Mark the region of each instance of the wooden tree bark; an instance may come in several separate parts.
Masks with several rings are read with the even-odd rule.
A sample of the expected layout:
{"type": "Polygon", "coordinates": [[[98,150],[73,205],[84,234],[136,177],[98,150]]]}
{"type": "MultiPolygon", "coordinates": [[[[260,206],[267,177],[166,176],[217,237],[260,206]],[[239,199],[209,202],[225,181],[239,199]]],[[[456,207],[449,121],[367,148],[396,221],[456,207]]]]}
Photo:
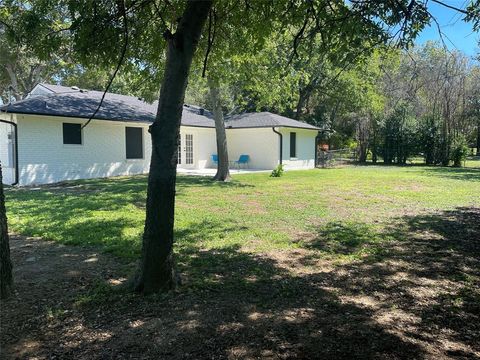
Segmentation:
{"type": "MultiPolygon", "coordinates": [[[[16,101],[22,100],[22,95],[18,85],[17,77],[12,65],[8,63],[5,67],[5,69],[10,78],[11,84],[11,86],[14,92],[13,95],[14,96],[16,101]]],[[[7,100],[10,102],[10,99],[7,100]]]]}
{"type": "Polygon", "coordinates": [[[7,298],[11,294],[13,285],[12,266],[10,256],[9,239],[5,204],[5,200],[2,179],[3,181],[1,163],[0,166],[0,298],[7,298]]]}
{"type": "Polygon", "coordinates": [[[295,120],[300,120],[304,112],[303,110],[306,106],[313,90],[313,85],[309,84],[299,90],[299,98],[296,107],[295,120]]]}
{"type": "Polygon", "coordinates": [[[369,121],[367,117],[361,117],[357,125],[357,131],[358,147],[357,151],[358,151],[359,162],[364,163],[367,161],[367,156],[369,137],[369,127],[368,125],[369,121]]]}
{"type": "Polygon", "coordinates": [[[210,92],[210,96],[213,106],[213,110],[216,132],[216,136],[218,160],[217,172],[213,179],[217,181],[228,181],[231,179],[229,169],[229,165],[227,141],[225,126],[221,102],[218,82],[215,81],[209,77],[208,80],[208,84],[210,92]]]}
{"type": "Polygon", "coordinates": [[[192,60],[206,19],[213,1],[200,1],[190,0],[187,4],[183,14],[179,21],[177,31],[173,34],[167,31],[165,35],[168,44],[165,71],[160,94],[156,120],[150,127],[149,131],[152,139],[152,153],[148,183],[146,210],[146,217],[144,230],[141,262],[134,283],[134,290],[146,294],[170,290],[176,286],[176,275],[174,269],[173,242],[175,189],[178,142],[180,125],[187,82],[192,60]]]}
{"type": "Polygon", "coordinates": [[[372,163],[376,164],[378,160],[377,145],[377,131],[378,130],[374,129],[372,135],[373,136],[372,141],[372,163]]]}

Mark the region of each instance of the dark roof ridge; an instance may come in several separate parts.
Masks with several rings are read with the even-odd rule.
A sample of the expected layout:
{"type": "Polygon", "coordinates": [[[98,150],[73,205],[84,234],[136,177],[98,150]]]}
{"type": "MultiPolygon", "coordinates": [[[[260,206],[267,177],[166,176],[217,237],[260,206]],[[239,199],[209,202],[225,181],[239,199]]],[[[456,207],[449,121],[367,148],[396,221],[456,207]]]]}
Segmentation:
{"type": "Polygon", "coordinates": [[[245,113],[232,115],[226,118],[225,121],[227,128],[250,128],[273,127],[283,127],[298,128],[312,130],[320,130],[320,128],[309,124],[277,114],[266,111],[261,112],[245,113]]]}

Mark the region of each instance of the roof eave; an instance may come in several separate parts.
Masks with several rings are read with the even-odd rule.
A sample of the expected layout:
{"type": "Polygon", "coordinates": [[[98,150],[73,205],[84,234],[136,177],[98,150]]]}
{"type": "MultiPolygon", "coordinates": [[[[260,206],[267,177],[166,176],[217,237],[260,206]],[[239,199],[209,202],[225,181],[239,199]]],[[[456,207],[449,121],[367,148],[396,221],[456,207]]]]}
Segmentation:
{"type": "Polygon", "coordinates": [[[271,127],[280,128],[295,128],[299,129],[310,130],[318,131],[321,129],[319,128],[303,127],[299,126],[281,125],[271,125],[251,126],[229,126],[228,124],[224,124],[226,125],[226,129],[240,129],[259,128],[273,128],[271,127]]]}
{"type": "MultiPolygon", "coordinates": [[[[78,115],[56,114],[37,112],[27,112],[11,111],[7,111],[3,109],[0,109],[0,112],[7,114],[8,113],[12,114],[29,115],[48,116],[62,118],[72,118],[85,119],[89,119],[89,117],[78,115]]],[[[141,123],[152,124],[154,121],[144,120],[122,119],[118,119],[104,118],[96,117],[91,120],[109,121],[116,122],[126,122],[141,123]]],[[[216,126],[201,125],[181,124],[181,126],[188,127],[203,128],[207,128],[212,129],[216,126]]]]}
{"type": "MultiPolygon", "coordinates": [[[[47,116],[56,117],[62,118],[62,117],[66,118],[70,118],[89,119],[90,117],[79,115],[59,114],[55,114],[39,112],[10,111],[10,110],[7,111],[3,109],[0,109],[0,112],[7,114],[8,113],[12,114],[29,115],[47,116]]],[[[127,119],[118,119],[104,118],[96,117],[91,120],[111,121],[120,122],[132,122],[151,123],[154,121],[145,120],[137,119],[139,120],[127,119]]]]}

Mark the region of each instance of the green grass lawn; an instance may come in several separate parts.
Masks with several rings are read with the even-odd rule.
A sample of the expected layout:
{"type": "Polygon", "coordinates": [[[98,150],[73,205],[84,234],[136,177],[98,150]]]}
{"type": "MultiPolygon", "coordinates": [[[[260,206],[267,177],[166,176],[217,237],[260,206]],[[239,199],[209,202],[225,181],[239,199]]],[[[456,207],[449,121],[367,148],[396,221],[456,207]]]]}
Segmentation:
{"type": "MultiPolygon", "coordinates": [[[[480,168],[462,169],[412,166],[408,167],[358,166],[345,168],[287,172],[282,178],[271,178],[265,173],[236,175],[231,183],[220,184],[203,177],[179,176],[177,182],[176,221],[176,250],[182,259],[193,251],[228,248],[235,248],[254,253],[306,247],[316,250],[319,256],[339,258],[355,257],[377,251],[380,245],[389,239],[384,230],[395,223],[400,223],[405,216],[480,204],[480,168]],[[316,248],[312,244],[312,239],[320,243],[316,248]]],[[[7,191],[7,204],[11,231],[16,233],[50,239],[67,244],[98,246],[102,249],[129,260],[137,258],[140,253],[145,208],[146,176],[134,176],[107,179],[78,181],[35,189],[11,189],[7,191]]]]}
{"type": "Polygon", "coordinates": [[[480,168],[480,156],[469,156],[465,164],[466,167],[475,168],[480,168]]]}
{"type": "Polygon", "coordinates": [[[286,172],[282,178],[270,178],[268,173],[238,175],[228,184],[213,183],[209,178],[182,176],[178,178],[176,207],[175,252],[182,283],[176,291],[152,296],[139,296],[121,286],[134,271],[135,260],[139,258],[145,210],[146,176],[77,181],[36,188],[8,189],[6,194],[10,226],[13,232],[80,246],[58,246],[54,243],[14,236],[11,241],[17,294],[2,310],[2,330],[17,358],[55,356],[68,359],[73,352],[83,358],[98,358],[106,350],[109,358],[119,354],[134,357],[141,353],[146,358],[208,358],[327,358],[350,359],[353,353],[359,358],[418,359],[477,358],[480,353],[478,341],[480,304],[480,168],[471,162],[463,169],[416,166],[352,166],[344,168],[286,172]]]}

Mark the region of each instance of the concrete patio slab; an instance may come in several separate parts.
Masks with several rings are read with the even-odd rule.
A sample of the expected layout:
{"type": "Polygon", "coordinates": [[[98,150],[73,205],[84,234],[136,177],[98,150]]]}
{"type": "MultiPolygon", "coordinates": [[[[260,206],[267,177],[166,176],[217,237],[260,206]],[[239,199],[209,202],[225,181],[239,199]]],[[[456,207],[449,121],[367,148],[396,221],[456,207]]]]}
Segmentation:
{"type": "MultiPolygon", "coordinates": [[[[217,169],[212,168],[198,169],[191,169],[177,168],[177,173],[180,174],[186,175],[203,176],[211,176],[213,177],[216,173],[217,169]]],[[[271,170],[263,169],[230,169],[230,174],[232,175],[239,174],[258,173],[262,173],[262,172],[266,173],[271,172],[271,170]]]]}

